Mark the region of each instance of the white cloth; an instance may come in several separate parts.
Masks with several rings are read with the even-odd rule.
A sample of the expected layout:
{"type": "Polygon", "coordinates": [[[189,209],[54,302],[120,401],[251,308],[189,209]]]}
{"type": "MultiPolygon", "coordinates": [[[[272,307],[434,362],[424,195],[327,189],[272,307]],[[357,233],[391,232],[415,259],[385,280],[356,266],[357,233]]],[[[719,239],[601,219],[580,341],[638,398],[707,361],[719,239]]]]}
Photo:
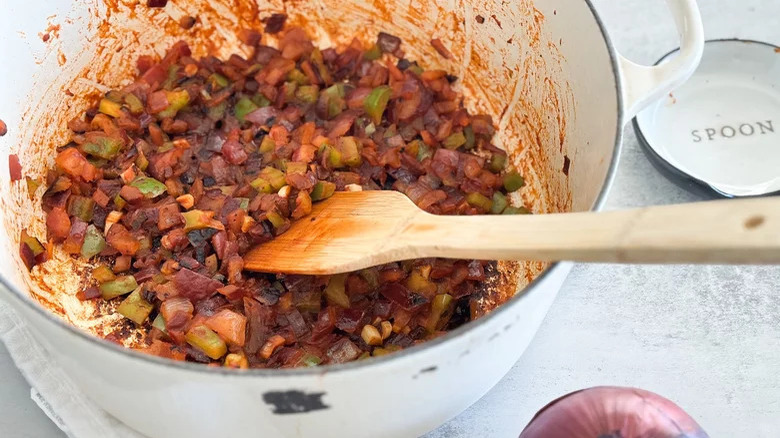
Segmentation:
{"type": "Polygon", "coordinates": [[[53,422],[70,438],[144,438],[142,435],[132,430],[104,411],[87,398],[64,372],[45,349],[34,339],[26,324],[10,306],[0,300],[0,338],[9,352],[11,357],[31,387],[31,397],[53,422]]]}

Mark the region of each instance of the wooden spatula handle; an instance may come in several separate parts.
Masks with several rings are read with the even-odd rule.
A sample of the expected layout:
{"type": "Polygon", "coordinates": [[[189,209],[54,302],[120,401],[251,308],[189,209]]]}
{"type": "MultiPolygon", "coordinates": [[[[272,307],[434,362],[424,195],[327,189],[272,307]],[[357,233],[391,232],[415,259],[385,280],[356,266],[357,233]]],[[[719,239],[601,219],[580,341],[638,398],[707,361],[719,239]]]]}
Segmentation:
{"type": "Polygon", "coordinates": [[[416,256],[510,260],[567,260],[589,262],[669,263],[746,263],[757,264],[780,263],[780,197],[742,200],[714,201],[598,213],[580,213],[545,215],[501,216],[435,216],[420,212],[399,235],[402,246],[415,247],[416,256]]]}

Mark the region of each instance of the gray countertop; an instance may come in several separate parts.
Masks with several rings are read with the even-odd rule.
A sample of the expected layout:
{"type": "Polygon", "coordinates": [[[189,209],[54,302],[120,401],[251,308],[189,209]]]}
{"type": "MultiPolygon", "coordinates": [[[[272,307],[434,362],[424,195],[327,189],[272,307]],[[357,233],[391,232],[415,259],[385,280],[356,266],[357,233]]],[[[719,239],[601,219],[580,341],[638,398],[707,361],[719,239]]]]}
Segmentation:
{"type": "MultiPolygon", "coordinates": [[[[712,437],[776,437],[780,428],[780,268],[770,267],[576,265],[570,275],[531,346],[505,378],[479,402],[432,433],[427,438],[475,437],[516,437],[535,411],[553,399],[572,390],[597,385],[624,385],[641,387],[665,395],[691,413],[712,437]]],[[[662,0],[593,0],[619,51],[637,62],[651,63],[676,46],[675,30],[662,0]]],[[[773,0],[700,0],[707,39],[737,37],[780,44],[780,2],[773,0]]],[[[626,129],[623,158],[607,205],[612,208],[693,201],[700,198],[671,184],[653,168],[642,153],[632,130],[626,129]]],[[[64,436],[30,399],[30,390],[0,343],[0,430],[4,436],[44,438],[64,436]]]]}

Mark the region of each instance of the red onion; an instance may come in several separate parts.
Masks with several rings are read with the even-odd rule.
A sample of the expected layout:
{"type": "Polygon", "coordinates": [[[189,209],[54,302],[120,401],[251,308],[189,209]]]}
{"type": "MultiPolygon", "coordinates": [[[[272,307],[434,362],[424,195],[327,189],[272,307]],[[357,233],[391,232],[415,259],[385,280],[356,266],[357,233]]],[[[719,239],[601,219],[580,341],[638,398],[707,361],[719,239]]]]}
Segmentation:
{"type": "Polygon", "coordinates": [[[271,106],[259,108],[251,112],[245,116],[245,120],[254,123],[261,125],[265,125],[272,121],[274,118],[278,117],[278,110],[271,106]]]}
{"type": "Polygon", "coordinates": [[[656,394],[641,389],[614,387],[594,387],[569,394],[552,402],[539,411],[522,432],[519,438],[708,438],[706,432],[685,412],[672,402],[656,394]]]}

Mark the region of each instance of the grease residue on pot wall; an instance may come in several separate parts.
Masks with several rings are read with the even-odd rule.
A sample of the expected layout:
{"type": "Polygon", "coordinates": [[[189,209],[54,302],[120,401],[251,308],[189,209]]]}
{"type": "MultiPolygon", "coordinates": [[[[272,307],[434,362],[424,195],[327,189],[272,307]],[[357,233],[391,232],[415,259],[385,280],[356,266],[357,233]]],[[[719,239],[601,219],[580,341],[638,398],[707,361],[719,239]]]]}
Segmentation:
{"type": "MultiPolygon", "coordinates": [[[[263,29],[262,18],[279,11],[289,15],[288,23],[302,26],[313,35],[320,46],[345,45],[355,36],[366,42],[373,41],[380,30],[402,37],[407,59],[419,60],[425,68],[443,68],[456,74],[469,111],[490,114],[499,127],[495,143],[509,152],[513,164],[526,178],[527,184],[520,195],[537,214],[570,210],[572,205],[568,177],[561,171],[568,145],[567,123],[573,116],[574,102],[558,47],[544,31],[546,19],[529,0],[506,2],[475,0],[433,2],[408,0],[343,0],[335,5],[321,0],[258,1],[222,0],[209,1],[177,0],[162,8],[147,9],[145,0],[79,0],[55,30],[50,29],[49,50],[34,78],[36,84],[25,102],[20,131],[12,151],[19,155],[27,176],[40,177],[53,162],[55,148],[69,142],[66,121],[83,112],[108,87],[120,87],[131,80],[138,55],[153,53],[161,56],[174,41],[186,39],[196,57],[211,54],[224,58],[232,53],[249,54],[237,41],[236,32],[243,28],[263,29]],[[454,55],[448,60],[440,56],[429,42],[435,34],[454,55]],[[185,16],[197,17],[194,27],[183,29],[178,21],[185,16]]],[[[30,201],[25,189],[17,184],[4,189],[12,194],[0,200],[3,209],[20,212],[14,215],[4,215],[4,224],[13,244],[9,249],[20,272],[16,284],[26,284],[37,300],[82,329],[132,345],[143,337],[131,324],[105,310],[116,303],[78,301],[75,297],[90,266],[55,249],[53,260],[39,266],[29,276],[17,256],[19,232],[24,228],[39,238],[45,237],[44,215],[40,206],[40,196],[30,201]]],[[[548,265],[542,262],[502,263],[484,295],[480,314],[490,310],[524,287],[548,265]]],[[[264,43],[275,39],[264,34],[264,43]]]]}

